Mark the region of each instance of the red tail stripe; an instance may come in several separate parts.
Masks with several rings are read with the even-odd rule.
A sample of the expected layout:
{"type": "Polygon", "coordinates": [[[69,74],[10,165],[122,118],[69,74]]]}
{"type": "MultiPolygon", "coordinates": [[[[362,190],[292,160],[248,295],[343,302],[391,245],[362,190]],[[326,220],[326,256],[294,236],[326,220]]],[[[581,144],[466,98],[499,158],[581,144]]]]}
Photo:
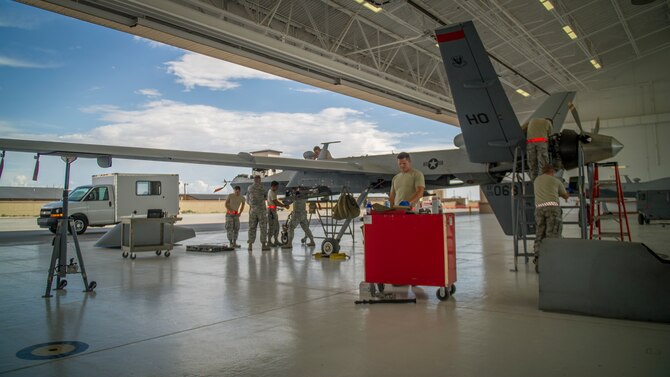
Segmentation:
{"type": "Polygon", "coordinates": [[[452,41],[465,38],[464,32],[463,30],[459,30],[453,32],[442,34],[437,35],[437,42],[440,43],[452,41]]]}

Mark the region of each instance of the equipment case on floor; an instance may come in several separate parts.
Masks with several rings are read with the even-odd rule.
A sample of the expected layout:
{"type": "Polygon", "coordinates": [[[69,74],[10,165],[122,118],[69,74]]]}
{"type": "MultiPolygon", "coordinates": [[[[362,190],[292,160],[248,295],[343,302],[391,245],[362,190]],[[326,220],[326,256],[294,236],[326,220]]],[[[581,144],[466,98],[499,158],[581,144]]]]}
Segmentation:
{"type": "Polygon", "coordinates": [[[438,214],[407,214],[403,211],[388,211],[386,212],[375,212],[364,217],[365,278],[367,283],[377,283],[383,289],[383,284],[435,286],[439,288],[437,294],[441,300],[445,300],[455,292],[456,272],[454,213],[438,214]]]}

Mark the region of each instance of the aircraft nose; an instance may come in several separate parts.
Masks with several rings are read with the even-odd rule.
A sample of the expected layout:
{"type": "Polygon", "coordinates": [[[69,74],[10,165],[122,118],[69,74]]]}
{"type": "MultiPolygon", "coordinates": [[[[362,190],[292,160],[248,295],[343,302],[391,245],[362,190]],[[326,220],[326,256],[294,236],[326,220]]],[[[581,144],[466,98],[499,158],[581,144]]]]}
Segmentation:
{"type": "Polygon", "coordinates": [[[624,146],[622,146],[624,145],[615,138],[613,136],[611,139],[611,148],[612,156],[614,156],[618,154],[618,152],[622,150],[624,146]]]}

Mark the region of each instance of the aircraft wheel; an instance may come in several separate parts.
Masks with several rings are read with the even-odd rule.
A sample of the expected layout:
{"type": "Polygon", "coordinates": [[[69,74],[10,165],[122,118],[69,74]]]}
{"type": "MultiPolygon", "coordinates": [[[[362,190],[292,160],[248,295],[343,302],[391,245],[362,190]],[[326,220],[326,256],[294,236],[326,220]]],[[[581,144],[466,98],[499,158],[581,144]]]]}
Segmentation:
{"type": "Polygon", "coordinates": [[[448,287],[441,287],[436,291],[436,295],[437,297],[440,301],[444,301],[448,300],[449,296],[450,296],[449,289],[448,287]]]}
{"type": "Polygon", "coordinates": [[[132,253],[131,255],[130,253],[130,257],[132,260],[136,259],[137,256],[136,253],[132,253]]]}
{"type": "Polygon", "coordinates": [[[59,282],[57,290],[58,289],[64,289],[67,285],[68,284],[67,280],[64,280],[64,279],[59,282]]]}
{"type": "Polygon", "coordinates": [[[91,281],[88,286],[87,292],[88,291],[93,291],[97,286],[97,282],[93,281],[91,281]]]}
{"type": "Polygon", "coordinates": [[[165,257],[169,257],[171,253],[168,251],[167,250],[164,254],[165,257]]]}
{"type": "Polygon", "coordinates": [[[321,249],[322,253],[325,255],[331,255],[332,253],[336,253],[338,252],[340,248],[339,243],[337,240],[331,238],[327,238],[322,242],[321,249]]]}
{"type": "Polygon", "coordinates": [[[130,254],[126,251],[125,250],[122,254],[123,259],[124,258],[127,258],[129,255],[130,254]]]}

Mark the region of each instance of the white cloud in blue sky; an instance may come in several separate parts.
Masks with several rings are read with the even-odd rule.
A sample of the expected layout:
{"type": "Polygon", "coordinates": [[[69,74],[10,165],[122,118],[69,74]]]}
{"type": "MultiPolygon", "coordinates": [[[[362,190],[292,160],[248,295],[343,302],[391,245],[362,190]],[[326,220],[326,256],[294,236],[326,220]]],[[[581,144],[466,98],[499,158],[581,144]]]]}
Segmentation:
{"type": "Polygon", "coordinates": [[[168,73],[177,76],[177,82],[183,85],[187,90],[191,90],[197,86],[208,88],[214,90],[226,90],[236,88],[240,86],[240,80],[256,79],[267,80],[286,80],[279,77],[228,62],[195,53],[188,53],[181,56],[179,59],[165,63],[168,73]]]}
{"type": "Polygon", "coordinates": [[[36,68],[40,69],[49,68],[55,68],[61,65],[60,64],[48,63],[39,63],[21,59],[13,58],[5,56],[0,56],[0,66],[3,66],[17,68],[36,68]]]}
{"type": "Polygon", "coordinates": [[[150,89],[149,88],[145,89],[141,89],[136,91],[135,93],[138,94],[148,97],[152,98],[161,96],[161,94],[158,90],[154,89],[150,89]]]}

